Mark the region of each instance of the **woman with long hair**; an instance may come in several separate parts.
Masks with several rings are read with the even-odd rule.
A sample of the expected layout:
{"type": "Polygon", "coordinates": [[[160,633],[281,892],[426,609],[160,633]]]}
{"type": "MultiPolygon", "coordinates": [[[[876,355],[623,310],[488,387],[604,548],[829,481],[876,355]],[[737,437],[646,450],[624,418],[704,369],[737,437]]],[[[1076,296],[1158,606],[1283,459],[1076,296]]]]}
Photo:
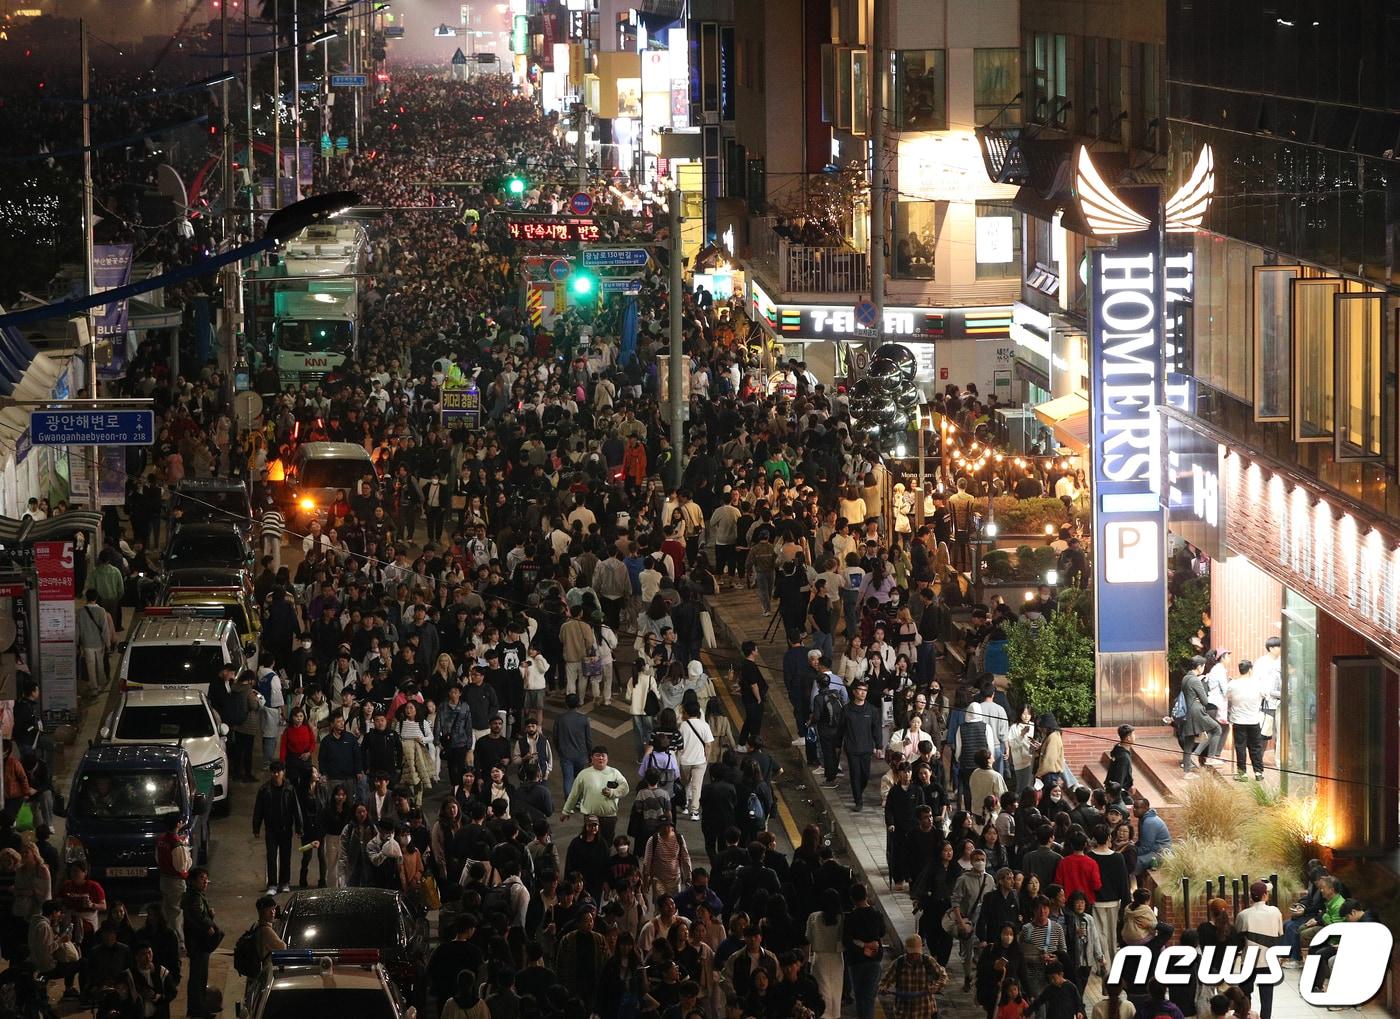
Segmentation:
{"type": "Polygon", "coordinates": [[[915,882],[915,911],[918,916],[918,933],[923,937],[932,957],[945,967],[950,959],[954,941],[952,933],[944,929],[943,918],[951,906],[953,883],[962,872],[957,863],[953,844],[945,841],[942,845],[939,858],[928,862],[924,871],[915,882]]]}
{"type": "Polygon", "coordinates": [[[428,747],[432,740],[431,728],[419,718],[420,704],[412,698],[404,701],[397,714],[397,726],[402,752],[400,783],[410,791],[410,798],[414,806],[421,806],[424,796],[431,788],[435,776],[428,747]]]}
{"type": "Polygon", "coordinates": [[[300,797],[304,798],[310,779],[313,763],[313,755],[317,746],[316,734],[308,723],[306,709],[300,703],[291,708],[287,726],[281,734],[278,750],[279,757],[286,766],[287,778],[300,797]]]}
{"type": "Polygon", "coordinates": [[[351,819],[342,830],[341,837],[342,848],[341,865],[341,874],[337,881],[339,887],[361,887],[372,883],[373,867],[366,848],[369,841],[376,836],[376,828],[370,817],[368,806],[360,802],[353,809],[351,819]]]}
{"type": "Polygon", "coordinates": [[[462,813],[460,804],[453,797],[448,797],[441,805],[430,834],[430,843],[433,867],[440,887],[446,887],[449,874],[454,877],[460,873],[460,868],[452,868],[451,850],[455,836],[462,827],[462,813]]]}
{"type": "Polygon", "coordinates": [[[338,782],[331,790],[329,800],[322,812],[321,823],[325,868],[325,873],[329,875],[329,885],[338,888],[345,887],[341,865],[341,858],[343,854],[342,837],[345,827],[353,820],[353,804],[348,789],[338,782]]]}
{"type": "Polygon", "coordinates": [[[1121,984],[1115,983],[1109,983],[1104,986],[1105,997],[1094,1004],[1091,1014],[1091,1019],[1134,1019],[1136,1012],[1136,1008],[1132,1002],[1124,997],[1121,984]]]}
{"type": "Polygon", "coordinates": [[[988,1019],[994,1019],[1002,997],[1002,992],[1008,981],[1013,981],[1018,978],[1022,967],[1022,952],[1017,930],[1012,923],[1002,923],[996,934],[981,950],[976,967],[976,1001],[983,1009],[988,1019]]]}
{"type": "Polygon", "coordinates": [[[648,990],[646,968],[636,948],[633,936],[627,930],[618,933],[615,951],[605,962],[598,977],[595,1005],[596,1014],[607,1016],[632,1017],[639,1016],[648,990]]]}
{"type": "Polygon", "coordinates": [[[840,1019],[844,970],[843,949],[843,919],[840,892],[833,888],[827,888],[821,894],[820,909],[809,914],[806,925],[806,935],[812,972],[822,993],[824,1007],[821,1019],[840,1019]]]}

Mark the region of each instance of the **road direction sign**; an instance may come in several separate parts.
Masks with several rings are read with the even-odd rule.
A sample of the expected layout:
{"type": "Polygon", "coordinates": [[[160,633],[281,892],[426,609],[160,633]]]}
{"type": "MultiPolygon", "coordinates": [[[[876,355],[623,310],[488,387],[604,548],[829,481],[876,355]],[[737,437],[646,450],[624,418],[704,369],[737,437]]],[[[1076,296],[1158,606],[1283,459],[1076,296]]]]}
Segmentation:
{"type": "Polygon", "coordinates": [[[854,318],[857,325],[863,328],[872,329],[876,326],[879,315],[879,310],[873,302],[866,300],[856,304],[854,308],[854,318]]]}
{"type": "Polygon", "coordinates": [[[298,86],[298,91],[305,93],[313,93],[319,90],[320,86],[317,82],[301,82],[298,86]]]}
{"type": "Polygon", "coordinates": [[[336,88],[345,87],[366,87],[368,82],[368,76],[365,74],[340,74],[331,76],[331,86],[336,88]]]}
{"type": "Polygon", "coordinates": [[[647,249],[640,248],[607,247],[603,248],[596,247],[592,248],[584,248],[582,252],[582,264],[586,267],[604,268],[609,267],[642,267],[647,264],[649,256],[647,249]]]}
{"type": "Polygon", "coordinates": [[[614,279],[600,279],[600,293],[605,294],[638,294],[641,290],[641,280],[633,278],[618,278],[614,279]]]}
{"type": "Polygon", "coordinates": [[[104,445],[151,445],[154,440],[154,414],[152,410],[128,409],[119,410],[95,409],[33,411],[30,416],[32,442],[36,445],[63,446],[104,445]]]}
{"type": "Polygon", "coordinates": [[[384,29],[384,35],[386,39],[392,39],[403,38],[405,35],[405,28],[402,26],[389,26],[384,29]]]}
{"type": "Polygon", "coordinates": [[[551,261],[548,270],[550,278],[557,282],[567,279],[571,271],[571,267],[568,260],[562,258],[558,258],[551,261]]]}
{"type": "Polygon", "coordinates": [[[455,51],[451,59],[451,63],[454,65],[464,65],[468,62],[467,58],[462,49],[459,46],[455,51]]]}
{"type": "Polygon", "coordinates": [[[572,195],[569,201],[569,208],[575,214],[581,216],[586,216],[591,213],[593,206],[593,200],[587,192],[579,191],[572,195]]]}

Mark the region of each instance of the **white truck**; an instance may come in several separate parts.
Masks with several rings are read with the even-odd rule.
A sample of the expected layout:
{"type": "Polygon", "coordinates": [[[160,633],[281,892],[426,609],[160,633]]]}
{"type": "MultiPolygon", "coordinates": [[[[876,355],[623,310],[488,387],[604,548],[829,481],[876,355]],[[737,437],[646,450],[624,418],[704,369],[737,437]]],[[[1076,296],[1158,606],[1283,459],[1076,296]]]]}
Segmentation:
{"type": "Polygon", "coordinates": [[[354,223],[329,223],[308,227],[284,245],[280,276],[285,276],[285,282],[273,284],[271,345],[283,389],[320,381],[355,355],[359,346],[359,302],[361,279],[365,270],[368,244],[364,228],[354,223]]]}

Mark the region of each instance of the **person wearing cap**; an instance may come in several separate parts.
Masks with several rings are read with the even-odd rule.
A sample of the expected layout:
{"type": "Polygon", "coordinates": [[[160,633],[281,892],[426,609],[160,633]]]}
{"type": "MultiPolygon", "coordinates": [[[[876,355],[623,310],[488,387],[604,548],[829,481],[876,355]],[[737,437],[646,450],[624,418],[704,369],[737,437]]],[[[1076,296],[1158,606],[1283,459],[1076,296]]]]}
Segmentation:
{"type": "MultiPolygon", "coordinates": [[[[1264,958],[1265,949],[1279,942],[1283,935],[1283,918],[1280,910],[1270,902],[1270,886],[1265,880],[1255,880],[1249,890],[1251,905],[1237,912],[1234,923],[1235,931],[1245,939],[1247,948],[1251,943],[1259,948],[1255,972],[1239,985],[1243,992],[1252,995],[1258,973],[1267,970],[1264,958]]],[[[1258,983],[1260,1003],[1259,1019],[1270,1019],[1272,1011],[1274,986],[1271,982],[1258,983]]]]}
{"type": "Polygon", "coordinates": [[[562,810],[561,820],[566,820],[571,813],[581,810],[598,818],[604,842],[610,845],[615,834],[620,802],[631,790],[624,775],[608,764],[607,749],[598,744],[590,750],[590,766],[584,769],[575,777],[562,810]]]}
{"type": "Polygon", "coordinates": [[[1127,724],[1123,724],[1118,727],[1118,743],[1110,750],[1106,781],[1117,782],[1122,789],[1130,791],[1133,787],[1133,772],[1132,745],[1134,741],[1134,726],[1127,724]]]}
{"type": "Polygon", "coordinates": [[[904,938],[904,953],[892,961],[880,978],[878,988],[881,993],[892,993],[895,999],[893,1013],[896,1019],[931,1019],[938,1011],[935,996],[946,986],[948,978],[945,969],[925,953],[922,938],[915,933],[904,938]]]}

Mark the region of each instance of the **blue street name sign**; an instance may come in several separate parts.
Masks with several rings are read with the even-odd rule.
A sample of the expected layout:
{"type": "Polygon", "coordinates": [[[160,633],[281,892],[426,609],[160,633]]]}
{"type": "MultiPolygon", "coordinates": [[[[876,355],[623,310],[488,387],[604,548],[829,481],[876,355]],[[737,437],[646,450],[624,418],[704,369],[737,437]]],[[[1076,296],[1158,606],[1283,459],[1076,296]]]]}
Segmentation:
{"type": "Polygon", "coordinates": [[[69,445],[151,445],[154,440],[154,412],[150,410],[129,409],[125,410],[73,410],[33,411],[30,416],[32,441],[36,445],[62,446],[69,445]]]}
{"type": "Polygon", "coordinates": [[[587,267],[644,267],[648,261],[648,251],[644,248],[585,248],[582,252],[582,264],[587,267]]]}
{"type": "Polygon", "coordinates": [[[345,87],[365,87],[368,82],[368,76],[364,74],[340,74],[342,75],[331,75],[331,86],[336,88],[345,87]]]}
{"type": "Polygon", "coordinates": [[[602,279],[601,284],[601,294],[636,294],[641,292],[641,281],[636,279],[602,279]]]}
{"type": "Polygon", "coordinates": [[[305,93],[313,93],[319,90],[320,86],[314,82],[301,82],[298,86],[299,91],[305,93]]]}
{"type": "Polygon", "coordinates": [[[405,28],[402,26],[390,26],[385,28],[384,33],[385,38],[392,39],[403,38],[405,35],[405,28]]]}

